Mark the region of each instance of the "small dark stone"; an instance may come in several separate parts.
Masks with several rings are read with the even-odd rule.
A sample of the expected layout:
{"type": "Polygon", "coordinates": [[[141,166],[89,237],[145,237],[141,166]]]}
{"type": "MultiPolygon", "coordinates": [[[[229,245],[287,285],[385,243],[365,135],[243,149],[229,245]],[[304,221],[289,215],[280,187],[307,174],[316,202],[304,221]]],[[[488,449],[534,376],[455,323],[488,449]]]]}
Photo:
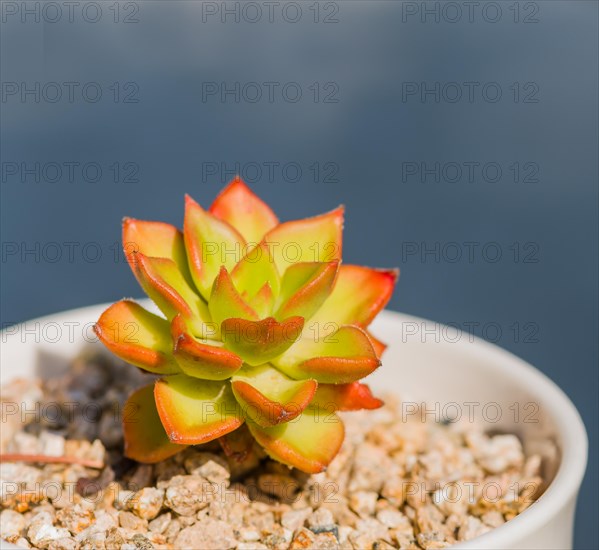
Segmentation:
{"type": "Polygon", "coordinates": [[[331,533],[336,537],[337,541],[339,539],[338,526],[336,525],[331,525],[329,526],[316,527],[308,528],[315,534],[327,533],[331,533]]]}
{"type": "Polygon", "coordinates": [[[154,548],[153,544],[145,537],[141,534],[137,534],[132,537],[131,541],[137,549],[142,550],[150,550],[154,548]]]}
{"type": "Polygon", "coordinates": [[[120,479],[134,467],[137,463],[130,459],[122,456],[114,462],[111,467],[114,472],[116,478],[120,479]]]}
{"type": "Polygon", "coordinates": [[[78,479],[76,485],[76,492],[85,497],[95,496],[96,494],[107,487],[115,478],[115,473],[111,467],[105,467],[97,478],[93,478],[83,477],[78,479]]]}
{"type": "Polygon", "coordinates": [[[95,359],[92,361],[81,361],[76,363],[75,369],[75,373],[68,387],[69,390],[80,390],[91,397],[97,397],[105,392],[112,382],[112,377],[109,368],[104,362],[95,359]]]}

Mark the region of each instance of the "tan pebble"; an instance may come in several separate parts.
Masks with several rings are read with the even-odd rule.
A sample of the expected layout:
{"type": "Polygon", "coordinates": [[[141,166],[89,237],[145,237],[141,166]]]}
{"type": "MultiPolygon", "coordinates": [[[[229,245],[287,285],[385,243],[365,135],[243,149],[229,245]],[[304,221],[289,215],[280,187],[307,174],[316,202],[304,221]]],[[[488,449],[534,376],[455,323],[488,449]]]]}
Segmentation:
{"type": "Polygon", "coordinates": [[[75,504],[75,505],[63,508],[57,512],[56,519],[60,524],[74,534],[78,533],[90,526],[95,518],[94,512],[81,504],[75,504]]]}
{"type": "Polygon", "coordinates": [[[214,483],[227,485],[230,478],[230,472],[228,464],[223,458],[213,453],[200,452],[196,452],[192,455],[184,460],[184,466],[187,472],[192,475],[198,475],[214,483]]]}
{"type": "Polygon", "coordinates": [[[216,499],[216,493],[214,485],[202,477],[194,475],[186,475],[184,476],[176,476],[169,481],[165,495],[165,505],[177,513],[183,516],[189,516],[194,514],[201,509],[207,506],[210,501],[216,499]]]}
{"type": "Polygon", "coordinates": [[[452,514],[463,515],[471,504],[470,500],[469,489],[462,483],[457,482],[446,484],[442,487],[433,493],[432,498],[433,502],[446,517],[452,514]]]}
{"type": "Polygon", "coordinates": [[[269,548],[265,545],[261,543],[257,542],[239,542],[237,546],[236,545],[236,550],[269,550],[269,548]]]}
{"type": "Polygon", "coordinates": [[[273,550],[287,550],[291,541],[293,537],[293,533],[288,529],[283,528],[277,525],[273,530],[273,532],[267,534],[263,537],[262,542],[268,547],[273,550]]]}
{"type": "Polygon", "coordinates": [[[428,493],[426,485],[420,478],[416,480],[411,480],[404,483],[404,487],[406,498],[406,503],[415,510],[427,504],[427,499],[428,493]]]}
{"type": "Polygon", "coordinates": [[[169,512],[162,514],[157,517],[149,522],[149,530],[152,532],[162,534],[164,533],[172,519],[172,514],[169,512]]]}
{"type": "Polygon", "coordinates": [[[325,508],[320,508],[308,516],[307,521],[308,525],[311,530],[322,530],[332,528],[335,524],[334,518],[332,513],[329,509],[325,508]]]}
{"type": "Polygon", "coordinates": [[[0,514],[0,537],[1,537],[7,540],[14,538],[16,540],[20,537],[22,532],[26,525],[26,521],[24,516],[12,510],[2,510],[0,514]]]}
{"type": "Polygon", "coordinates": [[[295,534],[290,546],[289,545],[289,550],[302,550],[311,549],[313,544],[315,540],[315,534],[311,531],[305,528],[300,528],[295,534]]]}
{"type": "Polygon", "coordinates": [[[423,466],[424,470],[423,475],[427,480],[440,481],[445,475],[445,459],[439,450],[433,450],[418,457],[418,462],[423,466]]]}
{"type": "Polygon", "coordinates": [[[314,550],[335,550],[339,549],[339,543],[336,537],[333,533],[329,532],[324,532],[316,534],[313,546],[314,550]]]}
{"type": "Polygon", "coordinates": [[[347,525],[351,527],[355,526],[356,522],[359,518],[359,516],[353,512],[343,500],[338,501],[340,502],[329,504],[324,505],[321,507],[330,510],[333,515],[335,522],[340,525],[347,525]]]}
{"type": "Polygon", "coordinates": [[[121,527],[135,531],[140,531],[147,527],[147,520],[145,520],[128,511],[121,511],[118,513],[119,523],[121,527]]]}
{"type": "Polygon", "coordinates": [[[179,515],[178,520],[182,528],[184,527],[188,527],[196,523],[198,519],[194,516],[180,516],[179,515]]]}
{"type": "Polygon", "coordinates": [[[51,542],[63,538],[69,538],[71,534],[66,528],[55,527],[50,523],[39,521],[31,523],[27,532],[27,536],[29,540],[35,547],[42,548],[48,548],[51,542]]]}
{"type": "Polygon", "coordinates": [[[135,492],[129,490],[123,489],[119,487],[114,498],[113,502],[116,508],[121,509],[126,509],[129,507],[129,503],[133,498],[135,496],[135,492]]]}
{"type": "Polygon", "coordinates": [[[387,472],[391,467],[391,462],[389,457],[384,450],[370,443],[364,443],[358,447],[355,454],[352,475],[349,484],[349,490],[353,492],[358,490],[373,491],[380,491],[388,475],[387,472]]]}
{"type": "Polygon", "coordinates": [[[259,541],[262,537],[261,532],[253,528],[245,527],[240,529],[237,535],[240,540],[246,542],[254,542],[259,541]]]}
{"type": "Polygon", "coordinates": [[[378,493],[371,491],[358,491],[350,495],[349,504],[352,510],[362,517],[366,517],[374,515],[377,501],[378,499],[378,493]]]}
{"type": "Polygon", "coordinates": [[[540,455],[536,454],[532,455],[526,459],[523,469],[523,477],[527,478],[530,477],[538,476],[540,472],[542,463],[542,459],[540,455]]]}
{"type": "Polygon", "coordinates": [[[131,539],[131,543],[133,544],[133,549],[138,550],[150,550],[154,548],[154,546],[150,540],[144,535],[138,533],[134,535],[131,539]]]}
{"type": "Polygon", "coordinates": [[[469,516],[465,518],[464,517],[458,531],[458,540],[469,540],[490,531],[490,527],[484,524],[477,518],[472,516],[469,516]]]}
{"type": "Polygon", "coordinates": [[[168,543],[173,543],[176,537],[181,529],[181,522],[177,519],[173,519],[168,525],[166,529],[163,534],[166,538],[168,543]]]}
{"type": "Polygon", "coordinates": [[[474,450],[475,455],[482,466],[486,470],[492,473],[499,473],[504,471],[510,467],[521,467],[524,461],[524,457],[521,442],[515,435],[507,434],[503,435],[497,435],[491,438],[487,439],[484,443],[474,450]]]}
{"type": "Polygon", "coordinates": [[[416,510],[416,523],[419,529],[423,533],[436,532],[440,532],[444,531],[443,527],[444,517],[442,513],[432,504],[428,504],[421,507],[416,510]]]}
{"type": "Polygon", "coordinates": [[[104,550],[106,547],[106,532],[93,532],[80,543],[78,550],[104,550]]]}
{"type": "Polygon", "coordinates": [[[296,510],[291,510],[286,512],[282,514],[281,519],[281,524],[286,528],[295,531],[304,525],[305,521],[312,512],[311,508],[306,507],[296,510]]]}
{"type": "Polygon", "coordinates": [[[483,523],[492,528],[498,527],[504,523],[505,523],[503,516],[499,511],[495,510],[491,510],[482,515],[480,519],[481,519],[483,523]]]}
{"type": "Polygon", "coordinates": [[[357,521],[355,531],[349,535],[349,540],[354,547],[361,549],[363,548],[370,549],[374,548],[377,541],[388,536],[388,531],[386,527],[373,518],[361,519],[357,521]]]}
{"type": "Polygon", "coordinates": [[[14,436],[7,446],[7,452],[23,454],[39,454],[41,450],[41,446],[38,438],[34,435],[21,431],[19,431],[14,436]]]}
{"type": "Polygon", "coordinates": [[[75,550],[78,545],[76,541],[72,538],[68,538],[64,537],[66,538],[61,538],[52,542],[48,547],[49,550],[75,550]]]}
{"type": "Polygon", "coordinates": [[[418,549],[417,541],[412,529],[408,530],[400,529],[394,529],[389,531],[389,535],[391,540],[401,549],[418,549]]]}
{"type": "Polygon", "coordinates": [[[15,545],[20,548],[31,548],[31,545],[28,540],[23,537],[21,537],[14,541],[15,545]]]}
{"type": "Polygon", "coordinates": [[[406,488],[407,484],[405,479],[398,477],[391,477],[386,480],[382,486],[381,495],[392,503],[394,506],[399,507],[404,504],[406,497],[406,488]]]}
{"type": "Polygon", "coordinates": [[[150,487],[145,487],[136,493],[133,498],[129,501],[128,506],[136,515],[143,519],[150,520],[156,517],[161,510],[164,500],[164,490],[150,487]]]}
{"type": "Polygon", "coordinates": [[[124,530],[114,527],[108,531],[105,541],[105,546],[107,550],[120,550],[125,543],[127,539],[124,535],[124,530]]]}
{"type": "Polygon", "coordinates": [[[231,526],[225,522],[219,521],[205,521],[186,528],[179,532],[174,542],[175,548],[200,548],[204,550],[225,550],[233,548],[237,545],[231,526]]]}
{"type": "Polygon", "coordinates": [[[377,520],[384,525],[389,528],[403,528],[409,527],[412,531],[411,525],[407,517],[402,513],[398,510],[391,508],[387,508],[379,511],[376,516],[377,520]]]}
{"type": "Polygon", "coordinates": [[[370,533],[365,532],[361,532],[356,530],[350,534],[348,538],[353,548],[361,550],[375,550],[375,544],[378,539],[370,533]]]}
{"type": "Polygon", "coordinates": [[[50,456],[63,456],[65,449],[65,440],[62,436],[45,431],[40,434],[39,438],[40,452],[45,455],[50,456]]]}
{"type": "Polygon", "coordinates": [[[454,535],[458,530],[463,517],[452,514],[446,518],[444,524],[446,532],[451,533],[454,535]]]}
{"type": "Polygon", "coordinates": [[[100,509],[95,511],[95,522],[89,527],[92,529],[96,529],[106,531],[118,525],[119,518],[118,513],[115,509],[111,509],[103,510],[100,509]]]}
{"type": "Polygon", "coordinates": [[[344,545],[348,540],[349,535],[355,531],[352,527],[345,525],[341,525],[338,529],[338,540],[340,544],[340,545],[344,545]]]}
{"type": "Polygon", "coordinates": [[[429,533],[418,533],[417,538],[418,544],[423,548],[427,550],[434,550],[446,548],[451,544],[444,540],[443,534],[438,532],[431,532],[429,533]]]}
{"type": "Polygon", "coordinates": [[[87,454],[86,458],[93,461],[104,462],[106,453],[106,450],[101,440],[97,439],[93,441],[93,442],[87,454]]]}
{"type": "Polygon", "coordinates": [[[254,509],[251,509],[244,514],[244,519],[247,524],[252,527],[261,531],[271,532],[275,526],[275,522],[274,513],[270,511],[260,512],[254,509]]]}

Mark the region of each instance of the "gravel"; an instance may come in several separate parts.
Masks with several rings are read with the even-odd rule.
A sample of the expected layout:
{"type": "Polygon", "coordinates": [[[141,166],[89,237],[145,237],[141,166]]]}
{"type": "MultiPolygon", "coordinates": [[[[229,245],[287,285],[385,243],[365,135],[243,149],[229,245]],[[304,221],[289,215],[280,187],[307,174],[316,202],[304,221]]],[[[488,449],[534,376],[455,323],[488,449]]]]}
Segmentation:
{"type": "Polygon", "coordinates": [[[122,431],[115,415],[132,389],[152,379],[131,366],[98,355],[79,358],[65,376],[48,381],[15,381],[1,389],[3,403],[21,403],[29,410],[49,411],[51,402],[59,415],[40,414],[21,422],[22,415],[11,415],[3,427],[0,450],[4,453],[40,454],[52,457],[70,457],[82,463],[45,463],[3,462],[0,466],[0,536],[24,548],[47,548],[53,550],[182,548],[255,550],[424,549],[446,548],[457,542],[475,538],[515,517],[535,501],[543,488],[540,456],[525,456],[519,439],[513,434],[488,435],[481,426],[471,423],[441,423],[414,415],[408,420],[400,418],[400,404],[391,397],[383,409],[344,414],[347,438],[339,454],[326,472],[310,476],[270,461],[258,447],[243,464],[226,455],[218,444],[191,447],[158,465],[141,465],[122,457],[122,431]],[[71,402],[94,404],[73,409],[71,402]],[[104,468],[88,467],[89,461],[104,464],[104,468]]]}

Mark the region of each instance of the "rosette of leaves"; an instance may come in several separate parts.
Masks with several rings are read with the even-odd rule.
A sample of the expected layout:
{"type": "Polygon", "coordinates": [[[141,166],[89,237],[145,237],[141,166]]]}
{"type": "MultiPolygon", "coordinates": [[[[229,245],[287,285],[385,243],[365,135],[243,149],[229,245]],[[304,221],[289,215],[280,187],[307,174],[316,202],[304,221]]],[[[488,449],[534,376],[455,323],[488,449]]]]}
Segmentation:
{"type": "Polygon", "coordinates": [[[338,452],[344,437],[343,424],[335,411],[373,409],[383,405],[360,380],[378,368],[385,346],[367,331],[368,325],[389,300],[397,278],[397,270],[382,270],[341,263],[343,207],[315,217],[280,223],[270,207],[257,197],[238,177],[225,188],[207,211],[187,195],[183,231],[166,223],[125,218],[123,225],[123,243],[127,259],[136,279],[163,315],[156,315],[128,298],[109,306],[94,327],[99,338],[114,354],[138,367],[161,377],[133,393],[126,404],[124,417],[125,455],[140,462],[151,463],[163,460],[189,446],[232,437],[243,424],[271,458],[309,473],[323,471],[338,452]]]}

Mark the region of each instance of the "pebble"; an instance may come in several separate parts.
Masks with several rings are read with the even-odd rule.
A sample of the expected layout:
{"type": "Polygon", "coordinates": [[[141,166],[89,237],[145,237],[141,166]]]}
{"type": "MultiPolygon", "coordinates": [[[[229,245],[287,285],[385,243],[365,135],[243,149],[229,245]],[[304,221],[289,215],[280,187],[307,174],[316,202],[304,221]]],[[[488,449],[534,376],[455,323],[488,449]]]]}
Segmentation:
{"type": "Polygon", "coordinates": [[[150,487],[145,487],[136,493],[128,503],[129,508],[139,517],[146,520],[152,520],[158,515],[162,507],[164,500],[164,490],[150,487]]]}
{"type": "Polygon", "coordinates": [[[234,536],[231,526],[225,522],[207,520],[181,530],[174,541],[175,548],[200,548],[203,550],[225,550],[237,547],[237,542],[234,536]]]}
{"type": "Polygon", "coordinates": [[[360,517],[368,517],[374,515],[379,494],[373,491],[358,491],[350,495],[349,502],[350,506],[360,517]]]}
{"type": "Polygon", "coordinates": [[[484,524],[477,518],[472,516],[467,516],[469,517],[464,518],[459,528],[458,535],[458,540],[469,540],[490,531],[490,527],[484,524]]]}
{"type": "Polygon", "coordinates": [[[64,538],[69,538],[71,534],[66,528],[54,527],[51,523],[47,523],[42,521],[33,521],[27,531],[27,537],[31,543],[33,545],[38,548],[48,548],[53,541],[64,538]]]}
{"type": "Polygon", "coordinates": [[[208,505],[209,499],[214,499],[215,494],[205,492],[213,486],[205,479],[197,475],[179,475],[174,477],[168,482],[165,495],[165,505],[177,513],[183,516],[189,516],[193,515],[208,505]]]}
{"type": "Polygon", "coordinates": [[[221,457],[212,453],[196,452],[184,461],[184,468],[189,474],[199,476],[217,484],[228,484],[230,477],[228,462],[221,457]]]}
{"type": "Polygon", "coordinates": [[[239,542],[236,547],[237,550],[269,550],[269,547],[261,543],[253,542],[239,542]]]}
{"type": "Polygon", "coordinates": [[[489,472],[495,474],[502,472],[511,467],[520,467],[524,458],[522,447],[519,439],[515,435],[507,434],[505,435],[497,435],[491,438],[487,438],[483,436],[479,438],[473,438],[474,443],[473,450],[483,468],[489,472]]]}
{"type": "Polygon", "coordinates": [[[20,536],[26,525],[26,521],[24,516],[12,510],[7,509],[0,512],[0,536],[10,542],[14,542],[20,538],[20,536]]]}
{"type": "Polygon", "coordinates": [[[77,534],[91,525],[95,518],[95,514],[91,509],[87,508],[80,504],[76,504],[74,505],[65,507],[58,511],[56,515],[56,519],[61,525],[69,530],[73,534],[77,534]]]}
{"type": "Polygon", "coordinates": [[[332,513],[329,509],[321,507],[308,516],[307,521],[309,529],[314,532],[318,532],[331,530],[335,527],[335,523],[334,518],[332,513]]]}
{"type": "Polygon", "coordinates": [[[312,513],[312,509],[308,507],[292,510],[283,513],[281,517],[281,522],[282,526],[292,531],[296,531],[301,527],[303,527],[307,519],[312,513]]]}
{"type": "Polygon", "coordinates": [[[169,512],[162,514],[157,517],[149,522],[149,530],[154,533],[163,534],[166,530],[170,523],[173,515],[169,512]]]}
{"type": "Polygon", "coordinates": [[[410,527],[410,523],[407,517],[402,513],[400,511],[393,508],[388,508],[380,510],[377,514],[376,518],[379,522],[391,529],[403,527],[410,527]]]}
{"type": "Polygon", "coordinates": [[[119,522],[120,526],[124,528],[129,529],[136,531],[140,531],[147,526],[147,521],[137,516],[131,512],[125,511],[120,511],[118,514],[119,522]]]}

